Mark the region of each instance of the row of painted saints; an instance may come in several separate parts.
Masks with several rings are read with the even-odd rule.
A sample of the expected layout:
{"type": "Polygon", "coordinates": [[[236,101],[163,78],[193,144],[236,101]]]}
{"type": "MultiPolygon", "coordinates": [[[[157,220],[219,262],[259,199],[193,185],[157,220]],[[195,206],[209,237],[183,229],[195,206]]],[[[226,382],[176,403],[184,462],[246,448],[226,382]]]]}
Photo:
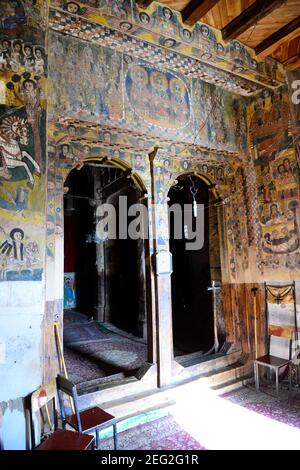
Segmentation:
{"type": "Polygon", "coordinates": [[[297,196],[298,192],[298,184],[297,182],[298,174],[296,166],[292,165],[289,157],[285,157],[281,162],[277,162],[272,171],[272,170],[268,164],[261,166],[260,173],[258,176],[259,189],[258,187],[259,194],[259,198],[261,202],[269,203],[278,200],[288,200],[297,196]]]}
{"type": "Polygon", "coordinates": [[[190,105],[188,92],[182,80],[169,73],[165,73],[139,65],[134,65],[129,70],[126,80],[126,89],[130,103],[134,111],[142,118],[151,123],[161,125],[165,127],[181,128],[188,124],[190,117],[190,105]]]}
{"type": "MultiPolygon", "coordinates": [[[[182,26],[180,21],[178,15],[166,6],[158,5],[156,10],[152,15],[148,15],[145,11],[139,11],[136,7],[133,12],[134,23],[139,24],[145,28],[153,29],[165,36],[171,36],[164,39],[161,44],[166,47],[173,48],[178,43],[174,38],[180,36],[183,41],[187,43],[191,43],[195,42],[201,51],[201,57],[205,60],[214,60],[214,56],[223,58],[225,54],[229,53],[233,63],[232,66],[233,70],[242,72],[249,67],[254,72],[258,71],[259,65],[256,60],[252,58],[244,46],[237,41],[233,41],[227,47],[217,41],[216,36],[211,28],[204,24],[200,25],[196,24],[192,31],[182,26]]],[[[120,20],[119,26],[122,31],[127,32],[132,31],[137,28],[132,22],[131,0],[83,0],[81,3],[100,9],[103,14],[112,15],[120,20]]],[[[63,0],[60,4],[68,13],[82,15],[86,12],[86,8],[73,1],[70,2],[63,0]]]]}
{"type": "Polygon", "coordinates": [[[43,75],[45,72],[45,66],[44,51],[42,47],[38,46],[34,46],[24,43],[18,39],[12,40],[5,38],[0,42],[0,71],[10,71],[18,73],[24,70],[28,72],[33,72],[39,75],[43,75]]]}
{"type": "Polygon", "coordinates": [[[118,120],[123,117],[121,78],[121,56],[105,48],[101,48],[89,45],[78,44],[73,40],[63,40],[56,34],[51,34],[50,59],[49,58],[52,79],[49,85],[49,94],[51,98],[50,116],[59,114],[66,115],[71,112],[77,115],[102,115],[106,118],[118,120]],[[76,74],[72,73],[76,68],[76,74]]]}

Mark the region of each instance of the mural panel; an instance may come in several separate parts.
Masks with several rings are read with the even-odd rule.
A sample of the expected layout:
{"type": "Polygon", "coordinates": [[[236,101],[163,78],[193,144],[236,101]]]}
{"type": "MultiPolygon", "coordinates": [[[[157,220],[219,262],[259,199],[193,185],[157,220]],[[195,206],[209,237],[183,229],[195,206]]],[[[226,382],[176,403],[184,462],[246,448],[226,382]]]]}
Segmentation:
{"type": "Polygon", "coordinates": [[[190,80],[180,74],[163,70],[146,62],[115,51],[51,32],[50,37],[50,74],[49,93],[51,105],[49,112],[50,120],[65,117],[118,127],[129,132],[137,132],[147,135],[147,139],[170,139],[191,144],[200,144],[211,148],[233,150],[246,148],[245,106],[244,99],[226,92],[220,88],[197,79],[190,80]],[[74,66],[79,73],[73,73],[74,66]]]}
{"type": "Polygon", "coordinates": [[[45,133],[46,109],[45,90],[47,71],[46,56],[44,46],[45,4],[41,0],[37,2],[12,0],[11,2],[1,2],[0,25],[0,65],[2,89],[0,107],[0,214],[1,218],[0,229],[0,280],[40,280],[42,275],[44,239],[43,231],[45,182],[45,133]]]}
{"type": "Polygon", "coordinates": [[[253,109],[250,130],[251,141],[254,148],[254,163],[256,168],[258,188],[259,209],[262,243],[262,261],[265,274],[274,278],[277,272],[284,278],[295,278],[299,277],[300,261],[299,204],[299,177],[295,150],[289,124],[290,117],[287,92],[259,100],[253,109]]]}
{"type": "Polygon", "coordinates": [[[123,115],[121,79],[122,61],[121,55],[107,48],[102,48],[56,34],[50,33],[50,74],[49,95],[51,99],[51,107],[49,111],[50,119],[54,117],[73,116],[80,118],[89,118],[96,117],[103,120],[122,121],[123,115]]]}
{"type": "Polygon", "coordinates": [[[141,65],[133,65],[128,69],[125,80],[127,96],[132,109],[138,116],[147,122],[161,127],[173,129],[179,129],[187,126],[191,118],[190,100],[188,91],[185,84],[182,80],[171,73],[166,73],[154,68],[141,65]]]}
{"type": "MultiPolygon", "coordinates": [[[[61,10],[71,15],[80,15],[99,25],[104,25],[120,31],[124,33],[128,32],[135,37],[135,44],[140,40],[145,40],[150,43],[171,49],[174,59],[176,55],[173,50],[208,65],[207,76],[212,75],[212,83],[216,83],[213,76],[217,66],[217,74],[218,78],[221,70],[226,70],[224,86],[230,81],[229,74],[234,71],[235,81],[237,85],[237,74],[242,79],[252,80],[248,83],[250,94],[257,88],[257,82],[263,83],[269,86],[277,86],[278,82],[284,83],[283,66],[272,59],[263,61],[255,55],[254,51],[238,41],[224,42],[220,31],[198,21],[193,27],[188,26],[182,22],[180,13],[156,2],[151,3],[147,9],[142,8],[135,0],[85,0],[78,2],[69,2],[65,0],[52,0],[50,5],[60,9],[60,13],[50,17],[56,22],[61,22],[59,29],[66,31],[70,29],[69,21],[64,20],[61,10]]],[[[77,18],[73,16],[72,21],[73,25],[72,32],[74,31],[77,18]]],[[[245,88],[241,86],[240,92],[246,92],[245,88]]],[[[148,43],[144,49],[147,55],[148,43]]],[[[131,38],[126,38],[130,44],[131,38]]],[[[144,56],[147,61],[149,57],[144,56]]],[[[117,37],[114,31],[113,36],[117,37]]],[[[197,71],[193,70],[196,76],[197,71]]]]}

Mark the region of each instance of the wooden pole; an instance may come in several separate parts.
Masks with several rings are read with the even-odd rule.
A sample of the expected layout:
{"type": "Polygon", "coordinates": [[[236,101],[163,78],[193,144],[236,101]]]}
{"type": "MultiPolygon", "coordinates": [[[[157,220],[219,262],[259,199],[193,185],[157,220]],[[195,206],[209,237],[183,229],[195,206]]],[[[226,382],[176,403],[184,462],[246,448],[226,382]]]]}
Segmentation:
{"type": "MultiPolygon", "coordinates": [[[[64,371],[64,375],[68,380],[68,376],[64,358],[63,353],[62,344],[61,339],[59,333],[59,322],[54,322],[54,324],[55,336],[58,348],[58,354],[60,361],[61,366],[62,364],[63,373],[64,371]]],[[[75,414],[75,410],[73,400],[71,396],[70,398],[70,402],[72,413],[75,414]]]]}
{"type": "Polygon", "coordinates": [[[258,289],[257,287],[251,289],[251,290],[253,293],[253,306],[254,324],[254,331],[255,349],[255,359],[256,359],[258,355],[257,352],[257,311],[256,296],[258,289]]]}
{"type": "Polygon", "coordinates": [[[48,406],[47,402],[45,406],[46,412],[46,414],[48,422],[50,429],[51,432],[53,429],[52,423],[50,417],[48,406]]]}

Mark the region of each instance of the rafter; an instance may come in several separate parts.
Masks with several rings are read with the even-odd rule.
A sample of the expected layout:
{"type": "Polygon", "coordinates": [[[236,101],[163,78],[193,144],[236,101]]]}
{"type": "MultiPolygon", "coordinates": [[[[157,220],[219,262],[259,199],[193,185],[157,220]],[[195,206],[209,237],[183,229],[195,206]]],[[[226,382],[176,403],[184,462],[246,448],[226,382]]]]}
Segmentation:
{"type": "Polygon", "coordinates": [[[137,0],[138,7],[139,6],[143,8],[147,8],[153,1],[154,0],[137,0]]]}
{"type": "Polygon", "coordinates": [[[190,25],[194,24],[207,14],[220,0],[191,0],[187,5],[181,12],[183,22],[184,22],[190,25]]]}
{"type": "Polygon", "coordinates": [[[282,5],[286,0],[264,0],[264,2],[257,0],[245,10],[222,29],[222,35],[224,40],[229,40],[233,39],[237,37],[241,34],[259,21],[263,18],[268,15],[274,10],[282,5]]]}
{"type": "Polygon", "coordinates": [[[273,33],[273,34],[264,39],[264,40],[255,47],[255,51],[257,55],[263,52],[265,56],[268,55],[281,45],[282,43],[292,39],[300,34],[300,16],[299,16],[293,20],[289,23],[273,33]]]}
{"type": "Polygon", "coordinates": [[[299,68],[300,68],[300,53],[296,55],[292,57],[291,57],[287,60],[284,63],[285,67],[289,70],[291,71],[296,69],[299,68]]]}

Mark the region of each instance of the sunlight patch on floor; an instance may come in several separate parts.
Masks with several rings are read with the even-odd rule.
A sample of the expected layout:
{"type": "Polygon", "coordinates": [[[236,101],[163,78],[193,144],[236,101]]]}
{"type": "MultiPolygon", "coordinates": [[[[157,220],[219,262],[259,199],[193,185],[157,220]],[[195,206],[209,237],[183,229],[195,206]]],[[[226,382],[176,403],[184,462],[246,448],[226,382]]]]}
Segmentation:
{"type": "Polygon", "coordinates": [[[172,413],[177,422],[193,437],[206,448],[212,450],[216,449],[221,450],[257,450],[264,449],[271,450],[275,449],[300,450],[300,429],[288,425],[274,420],[235,404],[217,395],[212,391],[196,383],[192,389],[177,391],[176,404],[172,413]]]}

